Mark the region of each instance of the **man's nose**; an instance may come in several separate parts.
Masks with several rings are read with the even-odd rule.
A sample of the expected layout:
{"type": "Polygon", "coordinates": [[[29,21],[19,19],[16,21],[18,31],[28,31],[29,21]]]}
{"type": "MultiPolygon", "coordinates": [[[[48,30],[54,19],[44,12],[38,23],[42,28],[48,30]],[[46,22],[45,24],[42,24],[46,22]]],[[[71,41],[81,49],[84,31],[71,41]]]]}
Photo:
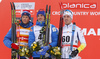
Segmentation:
{"type": "Polygon", "coordinates": [[[66,17],[65,19],[67,20],[69,18],[66,17]]]}

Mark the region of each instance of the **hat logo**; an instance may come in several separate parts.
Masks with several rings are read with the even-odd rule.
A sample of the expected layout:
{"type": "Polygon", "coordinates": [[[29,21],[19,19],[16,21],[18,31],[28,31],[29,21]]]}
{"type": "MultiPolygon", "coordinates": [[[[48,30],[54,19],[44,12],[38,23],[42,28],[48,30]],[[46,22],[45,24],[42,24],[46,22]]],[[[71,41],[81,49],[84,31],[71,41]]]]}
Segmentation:
{"type": "Polygon", "coordinates": [[[26,13],[23,14],[26,15],[26,13]]]}
{"type": "Polygon", "coordinates": [[[69,13],[69,11],[66,11],[66,13],[69,13]]]}

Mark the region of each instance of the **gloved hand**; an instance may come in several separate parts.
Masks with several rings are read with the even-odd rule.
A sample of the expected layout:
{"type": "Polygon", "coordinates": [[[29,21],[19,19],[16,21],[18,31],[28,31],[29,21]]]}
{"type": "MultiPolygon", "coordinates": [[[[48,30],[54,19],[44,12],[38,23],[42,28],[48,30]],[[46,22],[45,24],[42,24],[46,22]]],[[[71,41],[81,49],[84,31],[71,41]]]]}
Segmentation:
{"type": "Polygon", "coordinates": [[[40,48],[42,49],[36,53],[40,55],[45,55],[47,51],[47,49],[48,51],[50,47],[48,46],[44,46],[40,48]]]}
{"type": "Polygon", "coordinates": [[[12,43],[11,46],[12,48],[18,50],[20,48],[14,43],[12,43]]]}
{"type": "Polygon", "coordinates": [[[37,56],[38,55],[36,51],[35,52],[34,50],[33,55],[37,56]]]}
{"type": "Polygon", "coordinates": [[[76,50],[72,51],[71,56],[71,57],[75,57],[78,53],[79,52],[77,48],[76,50]]]}
{"type": "Polygon", "coordinates": [[[46,53],[46,51],[42,49],[38,51],[37,54],[41,55],[45,55],[46,53]]]}
{"type": "Polygon", "coordinates": [[[40,48],[46,51],[49,50],[50,46],[44,46],[42,47],[40,48]]]}

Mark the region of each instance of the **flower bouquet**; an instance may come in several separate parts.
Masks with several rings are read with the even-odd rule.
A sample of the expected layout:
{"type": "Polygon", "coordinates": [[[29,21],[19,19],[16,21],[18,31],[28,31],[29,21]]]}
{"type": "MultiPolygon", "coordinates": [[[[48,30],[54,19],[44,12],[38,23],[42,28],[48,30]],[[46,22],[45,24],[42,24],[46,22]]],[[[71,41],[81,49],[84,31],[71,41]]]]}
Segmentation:
{"type": "Polygon", "coordinates": [[[33,53],[35,51],[39,51],[41,49],[39,43],[40,42],[33,42],[31,45],[30,52],[33,53]]]}
{"type": "Polygon", "coordinates": [[[31,56],[30,51],[28,47],[21,47],[23,48],[19,49],[19,55],[21,56],[30,57],[31,56]]]}
{"type": "Polygon", "coordinates": [[[50,50],[50,54],[56,58],[57,59],[61,59],[61,52],[60,47],[52,47],[50,50]]]}

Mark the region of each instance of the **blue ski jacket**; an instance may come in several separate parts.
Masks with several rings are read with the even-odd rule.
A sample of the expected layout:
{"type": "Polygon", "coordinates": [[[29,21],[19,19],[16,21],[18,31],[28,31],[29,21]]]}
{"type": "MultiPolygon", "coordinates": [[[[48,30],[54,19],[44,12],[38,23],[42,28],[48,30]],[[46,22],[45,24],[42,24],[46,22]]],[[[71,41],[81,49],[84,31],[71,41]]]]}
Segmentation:
{"type": "MultiPolygon", "coordinates": [[[[35,41],[39,39],[36,39],[36,37],[35,32],[38,31],[42,30],[38,28],[40,28],[44,26],[45,24],[45,22],[39,22],[37,21],[35,26],[32,27],[31,28],[32,31],[30,31],[29,36],[28,46],[31,47],[31,44],[35,41]],[[34,33],[34,29],[36,29],[35,27],[36,25],[38,30],[36,30],[34,33]]],[[[52,42],[48,45],[51,45],[53,47],[57,46],[58,36],[58,32],[57,28],[53,25],[51,25],[50,30],[51,28],[51,32],[50,36],[51,34],[51,38],[52,42]],[[54,31],[54,29],[55,29],[55,30],[54,31]]],[[[31,56],[36,57],[40,58],[39,57],[41,56],[37,54],[36,51],[32,53],[34,54],[31,56]]]]}
{"type": "MultiPolygon", "coordinates": [[[[3,42],[5,45],[6,46],[9,48],[11,48],[11,44],[13,43],[11,40],[12,33],[10,32],[12,32],[12,28],[11,28],[4,38],[3,42]]],[[[32,26],[34,25],[32,24],[34,23],[30,22],[27,24],[23,24],[23,22],[21,20],[20,26],[22,26],[24,28],[28,28],[32,26]]]]}

